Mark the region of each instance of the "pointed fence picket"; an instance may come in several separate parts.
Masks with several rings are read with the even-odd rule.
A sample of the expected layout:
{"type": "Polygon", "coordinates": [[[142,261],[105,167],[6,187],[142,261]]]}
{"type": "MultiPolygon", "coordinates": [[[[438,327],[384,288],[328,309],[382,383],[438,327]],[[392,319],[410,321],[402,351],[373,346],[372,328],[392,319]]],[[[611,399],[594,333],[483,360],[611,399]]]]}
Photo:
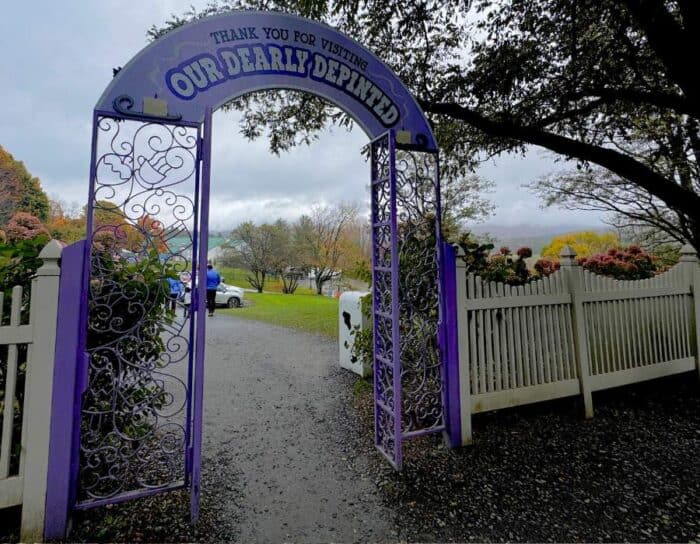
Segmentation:
{"type": "Polygon", "coordinates": [[[591,392],[699,368],[698,357],[698,299],[692,295],[700,288],[698,261],[693,249],[685,245],[681,261],[669,271],[650,279],[635,281],[619,281],[585,271],[576,263],[574,251],[567,247],[562,254],[561,269],[548,277],[520,286],[485,281],[476,275],[467,273],[463,262],[458,257],[456,274],[462,444],[471,443],[471,414],[574,395],[583,394],[587,418],[593,415],[591,392]]]}

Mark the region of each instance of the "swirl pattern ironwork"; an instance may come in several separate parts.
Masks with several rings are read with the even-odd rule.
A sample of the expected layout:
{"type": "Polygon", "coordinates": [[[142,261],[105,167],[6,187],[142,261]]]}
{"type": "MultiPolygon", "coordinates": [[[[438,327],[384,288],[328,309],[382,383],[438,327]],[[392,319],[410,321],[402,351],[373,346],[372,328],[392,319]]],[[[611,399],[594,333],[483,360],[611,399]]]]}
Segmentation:
{"type": "Polygon", "coordinates": [[[402,431],[404,435],[421,431],[440,430],[444,429],[442,368],[438,338],[439,311],[438,268],[438,213],[437,156],[433,153],[396,149],[396,207],[398,228],[399,278],[399,315],[402,405],[402,431]]]}
{"type": "Polygon", "coordinates": [[[91,202],[93,229],[88,233],[91,251],[87,333],[88,383],[82,400],[79,484],[79,502],[112,498],[124,493],[143,491],[185,482],[185,451],[189,440],[189,399],[192,323],[182,307],[172,308],[171,289],[185,272],[194,276],[192,253],[194,226],[196,222],[197,148],[200,136],[195,128],[103,117],[98,119],[94,175],[91,202]]]}
{"type": "Polygon", "coordinates": [[[398,468],[401,464],[401,440],[414,435],[444,430],[444,392],[441,357],[438,341],[439,313],[438,251],[439,233],[439,195],[437,155],[409,149],[395,149],[393,157],[390,148],[392,141],[388,135],[372,143],[372,167],[371,204],[373,247],[373,286],[375,413],[376,446],[398,468]],[[394,252],[398,259],[391,259],[394,252]]]}
{"type": "Polygon", "coordinates": [[[397,412],[394,376],[395,365],[394,356],[394,319],[395,313],[393,303],[392,280],[395,271],[392,266],[392,197],[390,171],[389,135],[372,143],[371,215],[373,246],[373,310],[375,422],[376,447],[395,465],[400,462],[400,437],[396,437],[397,412]]]}

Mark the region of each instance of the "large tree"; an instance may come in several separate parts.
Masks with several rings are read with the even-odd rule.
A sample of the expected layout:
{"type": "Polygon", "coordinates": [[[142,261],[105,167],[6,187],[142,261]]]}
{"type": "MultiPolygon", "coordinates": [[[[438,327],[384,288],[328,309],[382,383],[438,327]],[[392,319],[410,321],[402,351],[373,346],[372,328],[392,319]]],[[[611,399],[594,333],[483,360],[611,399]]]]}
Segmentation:
{"type": "Polygon", "coordinates": [[[313,270],[317,295],[322,293],[323,285],[343,270],[343,266],[351,267],[355,265],[356,252],[347,250],[349,230],[354,227],[358,213],[357,206],[348,204],[337,205],[314,205],[309,215],[302,215],[294,226],[294,234],[296,250],[299,259],[304,263],[305,267],[313,270]]]}
{"type": "Polygon", "coordinates": [[[0,226],[5,225],[15,213],[22,212],[30,214],[45,222],[49,217],[49,201],[41,186],[40,181],[29,173],[23,163],[14,159],[15,158],[0,145],[0,226]]]}
{"type": "Polygon", "coordinates": [[[289,226],[284,222],[280,220],[273,224],[267,223],[257,225],[250,221],[242,223],[231,232],[231,238],[236,241],[235,246],[227,252],[232,259],[233,263],[246,269],[249,273],[247,280],[253,288],[262,293],[269,274],[278,272],[282,266],[281,262],[287,254],[287,247],[289,236],[289,226]]]}
{"type": "MultiPolygon", "coordinates": [[[[443,174],[446,180],[461,175],[477,161],[504,152],[521,152],[528,146],[541,146],[584,169],[596,164],[648,195],[677,215],[691,242],[700,249],[700,185],[697,166],[700,153],[700,89],[693,59],[700,23],[700,2],[689,0],[434,0],[419,2],[395,0],[338,1],[229,0],[174,18],[163,27],[150,30],[152,39],[194,18],[230,9],[250,7],[288,11],[327,22],[359,40],[382,58],[410,88],[432,120],[443,154],[443,174]]],[[[252,138],[268,133],[272,150],[278,151],[311,139],[326,123],[353,125],[346,115],[321,100],[296,93],[263,93],[246,96],[228,105],[244,112],[242,130],[252,138]]]]}

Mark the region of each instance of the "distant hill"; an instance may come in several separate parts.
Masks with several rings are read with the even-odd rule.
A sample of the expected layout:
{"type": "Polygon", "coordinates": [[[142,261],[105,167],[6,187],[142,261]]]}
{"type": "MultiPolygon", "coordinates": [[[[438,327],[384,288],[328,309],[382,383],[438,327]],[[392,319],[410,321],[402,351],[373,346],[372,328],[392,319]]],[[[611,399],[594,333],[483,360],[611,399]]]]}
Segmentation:
{"type": "Polygon", "coordinates": [[[471,230],[475,234],[480,237],[485,236],[492,238],[497,249],[502,246],[507,246],[514,252],[521,247],[530,247],[535,255],[540,254],[543,246],[549,243],[553,237],[563,234],[583,231],[606,232],[613,229],[602,227],[599,223],[591,226],[566,224],[554,225],[536,225],[530,224],[510,225],[488,224],[474,225],[471,230]]]}

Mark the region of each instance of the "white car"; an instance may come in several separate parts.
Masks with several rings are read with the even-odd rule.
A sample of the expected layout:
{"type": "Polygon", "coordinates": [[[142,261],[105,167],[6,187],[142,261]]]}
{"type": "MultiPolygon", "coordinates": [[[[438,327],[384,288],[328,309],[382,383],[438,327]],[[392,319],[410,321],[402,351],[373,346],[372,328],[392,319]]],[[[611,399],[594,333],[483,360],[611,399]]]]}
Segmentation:
{"type": "MultiPolygon", "coordinates": [[[[236,308],[242,305],[244,297],[244,290],[238,287],[221,283],[218,288],[215,299],[217,306],[225,306],[229,308],[236,308]]],[[[182,302],[188,309],[191,302],[191,292],[188,284],[186,287],[182,302]]]]}
{"type": "Polygon", "coordinates": [[[244,298],[244,293],[243,289],[238,287],[221,283],[217,289],[216,300],[216,305],[223,305],[229,308],[236,308],[241,306],[244,298]]]}

